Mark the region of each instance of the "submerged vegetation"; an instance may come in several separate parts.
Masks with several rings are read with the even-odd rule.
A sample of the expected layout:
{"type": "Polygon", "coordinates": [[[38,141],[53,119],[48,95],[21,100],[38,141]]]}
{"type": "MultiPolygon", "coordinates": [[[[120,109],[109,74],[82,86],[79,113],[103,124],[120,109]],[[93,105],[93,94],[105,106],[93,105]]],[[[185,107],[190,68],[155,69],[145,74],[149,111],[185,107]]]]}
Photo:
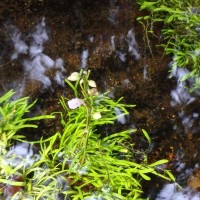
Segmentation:
{"type": "MultiPolygon", "coordinates": [[[[28,105],[27,97],[12,101],[10,100],[13,95],[13,91],[10,91],[0,98],[0,121],[1,125],[0,130],[1,143],[0,160],[0,185],[1,199],[33,199],[42,200],[46,199],[50,200],[61,199],[120,199],[139,199],[142,189],[141,181],[145,180],[149,181],[152,174],[168,180],[175,180],[171,172],[161,167],[161,165],[167,163],[167,160],[160,160],[154,163],[149,164],[147,155],[143,152],[139,152],[141,158],[139,163],[137,158],[138,152],[134,149],[134,145],[131,141],[131,137],[134,137],[135,129],[124,130],[116,133],[110,133],[103,135],[100,128],[106,125],[114,125],[117,120],[123,124],[123,119],[128,113],[127,108],[134,106],[121,103],[121,99],[115,101],[109,97],[107,93],[99,93],[97,89],[94,81],[89,79],[89,71],[73,72],[68,78],[66,82],[73,91],[74,95],[72,99],[62,96],[60,102],[64,111],[60,113],[63,131],[54,133],[51,137],[39,141],[27,142],[23,141],[23,137],[17,133],[20,129],[28,127],[35,127],[37,126],[27,123],[34,120],[53,118],[53,115],[45,115],[29,118],[24,118],[24,116],[34,104],[28,105]],[[18,153],[15,146],[10,147],[14,141],[20,141],[23,147],[29,145],[30,155],[18,153]],[[31,150],[33,144],[39,144],[39,154],[34,154],[31,150]]],[[[150,144],[150,139],[146,131],[143,130],[143,133],[150,144]]]]}
{"type": "Polygon", "coordinates": [[[148,35],[153,33],[155,37],[155,30],[157,25],[161,22],[163,23],[162,34],[164,41],[161,45],[165,48],[165,53],[173,56],[173,68],[179,67],[186,68],[190,71],[181,80],[188,80],[192,77],[192,83],[190,80],[191,91],[198,90],[200,87],[200,43],[199,39],[200,35],[200,2],[196,0],[185,0],[181,1],[177,0],[172,0],[166,1],[160,0],[156,1],[152,0],[147,1],[145,0],[137,0],[141,10],[147,10],[150,12],[148,15],[137,18],[144,26],[146,30],[147,34],[147,42],[149,42],[148,35]]]}

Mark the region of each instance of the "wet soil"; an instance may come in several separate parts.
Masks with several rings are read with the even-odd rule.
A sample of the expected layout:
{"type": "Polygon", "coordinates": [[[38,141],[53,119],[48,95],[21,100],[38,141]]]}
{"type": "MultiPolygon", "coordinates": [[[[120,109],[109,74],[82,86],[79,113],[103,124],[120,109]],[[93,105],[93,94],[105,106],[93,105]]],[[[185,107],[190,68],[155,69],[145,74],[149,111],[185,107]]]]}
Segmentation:
{"type": "MultiPolygon", "coordinates": [[[[177,113],[183,110],[189,115],[193,112],[199,113],[200,104],[197,100],[191,105],[172,107],[170,104],[171,99],[170,92],[176,85],[176,80],[169,79],[169,63],[171,60],[171,56],[164,56],[163,48],[156,46],[163,42],[160,36],[160,32],[162,25],[158,24],[155,28],[155,32],[158,37],[149,36],[151,52],[147,44],[143,27],[136,19],[143,14],[135,1],[131,0],[108,1],[104,0],[99,1],[95,0],[70,0],[66,1],[62,0],[2,0],[0,3],[0,92],[1,94],[19,85],[23,79],[23,69],[20,58],[13,61],[9,60],[13,50],[8,31],[6,27],[11,24],[17,27],[24,36],[29,34],[44,16],[50,39],[45,45],[44,53],[53,59],[60,58],[64,60],[66,72],[66,76],[75,71],[80,69],[82,51],[87,48],[89,53],[87,68],[91,70],[91,76],[96,81],[100,91],[112,90],[115,98],[124,97],[124,103],[133,104],[137,106],[130,110],[130,117],[128,126],[134,125],[139,130],[142,128],[148,132],[152,139],[152,147],[149,153],[149,161],[152,162],[157,160],[166,158],[170,160],[168,168],[172,170],[179,179],[183,186],[187,185],[187,180],[192,175],[192,171],[189,175],[182,172],[186,169],[193,169],[199,163],[200,151],[199,142],[200,138],[199,133],[199,119],[197,119],[192,127],[186,132],[177,113]],[[136,59],[128,51],[128,45],[126,39],[127,34],[130,29],[134,30],[136,40],[138,44],[138,50],[140,54],[140,59],[136,59]],[[118,50],[126,53],[126,60],[122,62],[117,54],[118,50]],[[177,171],[179,161],[186,164],[183,170],[177,171]],[[115,35],[115,50],[111,46],[111,37],[115,35]],[[145,65],[147,69],[147,77],[144,79],[144,69],[145,65]]],[[[58,101],[61,95],[68,95],[67,89],[54,83],[51,88],[47,89],[43,88],[41,83],[34,80],[30,80],[26,82],[26,86],[23,96],[29,95],[32,99],[39,98],[35,109],[32,114],[45,113],[49,113],[59,110],[58,101]]],[[[44,122],[38,126],[41,128],[41,135],[46,136],[51,133],[60,128],[58,122],[44,122]]],[[[152,184],[144,183],[145,196],[151,192],[151,199],[155,199],[155,193],[161,186],[164,182],[160,182],[153,176],[154,186],[152,189],[152,184]]],[[[142,149],[146,147],[146,143],[140,135],[138,130],[132,140],[137,143],[137,148],[142,149]]],[[[40,136],[29,136],[30,139],[41,137],[40,136]]],[[[199,174],[198,170],[194,174],[199,174]]]]}

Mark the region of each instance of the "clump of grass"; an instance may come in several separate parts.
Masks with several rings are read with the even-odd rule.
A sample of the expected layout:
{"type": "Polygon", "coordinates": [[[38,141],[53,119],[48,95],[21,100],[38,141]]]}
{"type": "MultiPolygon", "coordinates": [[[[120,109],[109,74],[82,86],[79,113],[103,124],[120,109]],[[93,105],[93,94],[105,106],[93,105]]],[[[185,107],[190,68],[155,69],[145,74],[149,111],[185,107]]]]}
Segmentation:
{"type": "MultiPolygon", "coordinates": [[[[141,163],[136,163],[136,158],[133,153],[133,144],[130,143],[131,135],[135,133],[135,129],[131,129],[109,135],[102,138],[98,128],[99,127],[105,124],[113,125],[118,118],[128,114],[126,108],[134,106],[121,103],[121,98],[117,101],[113,100],[105,94],[98,93],[95,83],[91,80],[89,80],[89,72],[85,71],[81,71],[80,73],[74,72],[66,81],[75,93],[74,99],[71,100],[62,96],[61,103],[65,111],[62,115],[62,123],[64,127],[63,133],[60,133],[61,136],[59,149],[62,149],[60,153],[60,158],[67,167],[66,175],[69,179],[70,190],[63,193],[68,194],[73,199],[101,199],[138,199],[142,191],[141,180],[150,180],[149,174],[154,174],[168,180],[174,179],[172,175],[169,171],[165,170],[160,173],[156,170],[158,166],[167,162],[167,160],[161,160],[155,163],[148,164],[145,154],[144,159],[141,163]],[[118,116],[116,112],[116,108],[121,110],[122,112],[121,116],[118,116]],[[76,81],[73,85],[71,81],[76,81]]],[[[150,141],[148,134],[143,130],[145,136],[150,141]]]]}
{"type": "MultiPolygon", "coordinates": [[[[28,97],[24,97],[16,100],[12,100],[14,93],[12,90],[0,97],[0,194],[4,194],[6,199],[14,199],[16,198],[11,196],[16,193],[17,196],[19,191],[23,188],[27,186],[25,179],[26,174],[29,174],[26,162],[25,164],[23,156],[16,155],[14,154],[8,155],[9,149],[13,144],[13,141],[21,141],[26,138],[24,136],[17,134],[18,131],[27,128],[37,128],[37,125],[30,123],[37,120],[46,119],[51,119],[55,117],[52,115],[44,115],[33,117],[25,117],[25,113],[26,115],[34,105],[36,102],[29,104],[28,97]],[[20,164],[17,163],[21,160],[20,164]],[[12,160],[12,162],[9,161],[12,160]]],[[[37,161],[32,167],[39,166],[37,161]]]]}
{"type": "Polygon", "coordinates": [[[182,81],[190,78],[194,78],[194,82],[191,87],[191,91],[198,90],[200,87],[200,78],[199,80],[200,72],[200,43],[199,39],[200,35],[200,12],[199,5],[200,7],[200,2],[196,0],[182,0],[184,1],[174,0],[164,1],[160,0],[156,1],[152,0],[147,1],[145,0],[137,0],[138,4],[140,4],[140,10],[149,10],[149,15],[137,18],[143,24],[146,29],[148,29],[148,33],[154,33],[154,28],[157,24],[157,22],[163,22],[162,36],[166,42],[162,44],[165,50],[165,54],[171,54],[173,57],[173,67],[177,67],[176,66],[189,69],[190,73],[183,77],[182,81]],[[146,21],[146,23],[143,22],[146,21]]]}
{"type": "MultiPolygon", "coordinates": [[[[83,199],[87,200],[94,199],[107,199],[105,200],[117,199],[121,200],[126,199],[139,199],[142,192],[141,180],[145,180],[150,181],[150,173],[168,180],[175,180],[170,171],[158,168],[169,161],[165,159],[149,164],[145,153],[141,152],[144,158],[139,164],[134,153],[134,144],[130,143],[132,137],[136,129],[130,129],[102,136],[99,127],[106,124],[113,126],[116,120],[128,114],[127,108],[134,106],[121,103],[121,99],[115,101],[109,97],[106,93],[100,94],[97,89],[94,81],[89,79],[90,72],[81,70],[80,73],[76,72],[72,73],[66,81],[74,93],[74,97],[70,99],[66,97],[62,97],[60,101],[63,108],[63,112],[61,112],[61,123],[63,126],[63,131],[55,133],[49,138],[34,142],[40,144],[40,153],[31,165],[27,165],[22,163],[17,166],[12,165],[6,161],[5,153],[0,155],[0,173],[1,193],[12,199],[32,199],[36,200],[71,199],[76,200],[83,199]],[[11,189],[12,195],[8,194],[11,189]]],[[[47,115],[30,119],[52,118],[47,115]]],[[[144,137],[150,142],[147,132],[143,130],[144,137]]],[[[25,125],[20,124],[22,129],[25,126],[32,127],[32,125],[25,125]]],[[[2,102],[12,94],[3,97],[2,102]]],[[[18,119],[27,122],[22,120],[23,113],[18,119]]],[[[14,133],[12,138],[17,139],[14,133]]],[[[3,117],[5,124],[7,118],[3,117]]],[[[17,101],[22,102],[27,99],[17,101]]],[[[12,119],[8,122],[12,124],[12,119]]],[[[13,154],[13,159],[17,158],[13,154]]],[[[1,109],[5,110],[6,106],[1,109]]]]}
{"type": "Polygon", "coordinates": [[[15,93],[11,90],[1,97],[0,98],[0,152],[4,152],[6,148],[7,148],[11,145],[11,141],[14,140],[20,140],[24,138],[24,136],[15,134],[19,131],[24,128],[37,128],[37,126],[29,122],[44,119],[55,118],[51,115],[46,115],[34,117],[25,118],[24,115],[29,112],[30,112],[30,108],[36,103],[34,102],[29,105],[28,101],[28,97],[21,98],[16,100],[11,100],[14,94],[15,93]]]}

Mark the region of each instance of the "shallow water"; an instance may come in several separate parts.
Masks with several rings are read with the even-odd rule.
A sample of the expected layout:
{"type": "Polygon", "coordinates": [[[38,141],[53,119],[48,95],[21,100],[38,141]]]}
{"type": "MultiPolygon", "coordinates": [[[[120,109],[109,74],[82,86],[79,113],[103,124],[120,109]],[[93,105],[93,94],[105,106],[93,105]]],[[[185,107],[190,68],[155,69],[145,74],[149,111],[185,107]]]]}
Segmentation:
{"type": "MultiPolygon", "coordinates": [[[[199,173],[199,159],[200,153],[199,142],[200,138],[199,133],[199,97],[194,94],[189,94],[180,81],[181,76],[187,72],[183,70],[173,71],[172,78],[169,78],[170,62],[172,58],[163,55],[163,50],[155,45],[162,43],[162,38],[150,37],[151,52],[146,43],[142,25],[137,22],[136,18],[141,15],[135,2],[126,0],[118,1],[64,1],[60,0],[38,1],[30,1],[20,0],[0,3],[0,95],[12,88],[17,91],[15,98],[28,95],[33,99],[38,98],[38,102],[32,114],[39,113],[50,113],[59,109],[58,102],[59,96],[69,94],[64,85],[64,79],[72,72],[82,68],[91,70],[91,75],[101,91],[111,90],[111,95],[116,98],[123,96],[126,103],[138,105],[130,111],[130,120],[121,119],[121,123],[127,123],[127,127],[133,124],[139,129],[144,128],[152,138],[152,146],[149,156],[150,162],[160,159],[166,158],[171,161],[167,167],[173,171],[179,184],[185,188],[191,187],[197,189],[197,183],[193,181],[199,173]]],[[[145,196],[155,199],[165,182],[156,179],[154,189],[151,184],[144,183],[145,196]]],[[[39,125],[43,136],[47,137],[59,127],[58,122],[51,124],[45,123],[39,125]]],[[[147,144],[137,133],[133,139],[136,143],[140,142],[137,146],[138,150],[147,144]]],[[[159,36],[161,26],[155,27],[155,33],[159,36]]],[[[40,137],[27,135],[30,140],[40,137]]],[[[196,196],[188,192],[189,196],[196,196]]]]}

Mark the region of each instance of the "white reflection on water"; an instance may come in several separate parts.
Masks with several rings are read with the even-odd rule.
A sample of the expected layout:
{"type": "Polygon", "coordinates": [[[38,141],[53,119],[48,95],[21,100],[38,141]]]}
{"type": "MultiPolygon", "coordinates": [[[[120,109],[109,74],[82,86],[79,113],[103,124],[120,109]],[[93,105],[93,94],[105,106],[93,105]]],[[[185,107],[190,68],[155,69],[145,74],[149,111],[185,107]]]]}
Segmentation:
{"type": "Polygon", "coordinates": [[[55,73],[53,80],[58,84],[60,85],[64,85],[64,74],[62,74],[66,71],[64,67],[64,63],[62,59],[60,58],[56,59],[55,61],[47,55],[43,53],[44,48],[44,44],[49,40],[49,38],[46,27],[45,18],[42,18],[41,22],[37,24],[35,28],[32,33],[28,34],[29,35],[23,38],[21,33],[20,32],[15,26],[11,25],[8,27],[8,31],[10,31],[11,39],[13,43],[13,48],[14,52],[11,56],[11,60],[18,59],[20,55],[25,54],[27,55],[26,58],[22,58],[22,64],[24,68],[24,81],[22,81],[23,84],[19,90],[22,92],[20,92],[22,95],[24,88],[24,84],[26,84],[26,79],[36,80],[42,83],[43,84],[43,88],[47,88],[51,87],[52,83],[52,79],[51,78],[47,76],[47,71],[50,69],[54,69],[55,73]],[[25,40],[25,39],[29,39],[29,45],[25,40]]]}
{"type": "Polygon", "coordinates": [[[133,55],[136,60],[139,60],[140,58],[139,50],[138,49],[138,45],[136,41],[135,34],[133,29],[132,29],[128,31],[127,38],[129,47],[128,51],[133,55]]]}
{"type": "Polygon", "coordinates": [[[176,88],[171,91],[171,95],[172,99],[170,103],[171,103],[171,106],[180,106],[181,108],[180,112],[178,114],[184,127],[186,133],[188,133],[192,128],[195,121],[199,116],[199,114],[197,113],[191,113],[187,114],[184,112],[184,108],[185,106],[190,104],[196,100],[196,98],[192,96],[189,92],[187,88],[188,85],[189,87],[192,83],[192,79],[191,78],[187,80],[188,82],[186,85],[186,81],[182,81],[183,78],[188,75],[189,71],[186,69],[181,68],[177,67],[175,63],[171,73],[171,76],[177,79],[177,84],[176,88]]]}
{"type": "Polygon", "coordinates": [[[81,59],[81,68],[85,69],[87,66],[88,56],[89,54],[88,49],[84,49],[82,52],[81,59]]]}
{"type": "Polygon", "coordinates": [[[186,69],[181,68],[177,67],[174,67],[171,73],[171,76],[176,78],[177,80],[177,85],[175,89],[171,91],[171,98],[172,96],[171,106],[182,105],[184,105],[192,103],[195,99],[195,97],[192,97],[188,91],[186,87],[186,82],[181,80],[184,76],[185,76],[190,72],[186,69]]]}
{"type": "Polygon", "coordinates": [[[170,184],[166,184],[164,187],[157,196],[156,200],[200,200],[200,197],[198,193],[191,190],[192,189],[187,188],[181,189],[176,183],[172,183],[170,184]]]}
{"type": "Polygon", "coordinates": [[[14,167],[19,166],[19,165],[23,167],[28,167],[32,165],[37,161],[40,159],[40,155],[36,154],[33,153],[33,150],[32,145],[29,144],[25,142],[21,143],[18,143],[12,147],[10,149],[4,157],[5,158],[3,158],[8,165],[14,167]]]}

